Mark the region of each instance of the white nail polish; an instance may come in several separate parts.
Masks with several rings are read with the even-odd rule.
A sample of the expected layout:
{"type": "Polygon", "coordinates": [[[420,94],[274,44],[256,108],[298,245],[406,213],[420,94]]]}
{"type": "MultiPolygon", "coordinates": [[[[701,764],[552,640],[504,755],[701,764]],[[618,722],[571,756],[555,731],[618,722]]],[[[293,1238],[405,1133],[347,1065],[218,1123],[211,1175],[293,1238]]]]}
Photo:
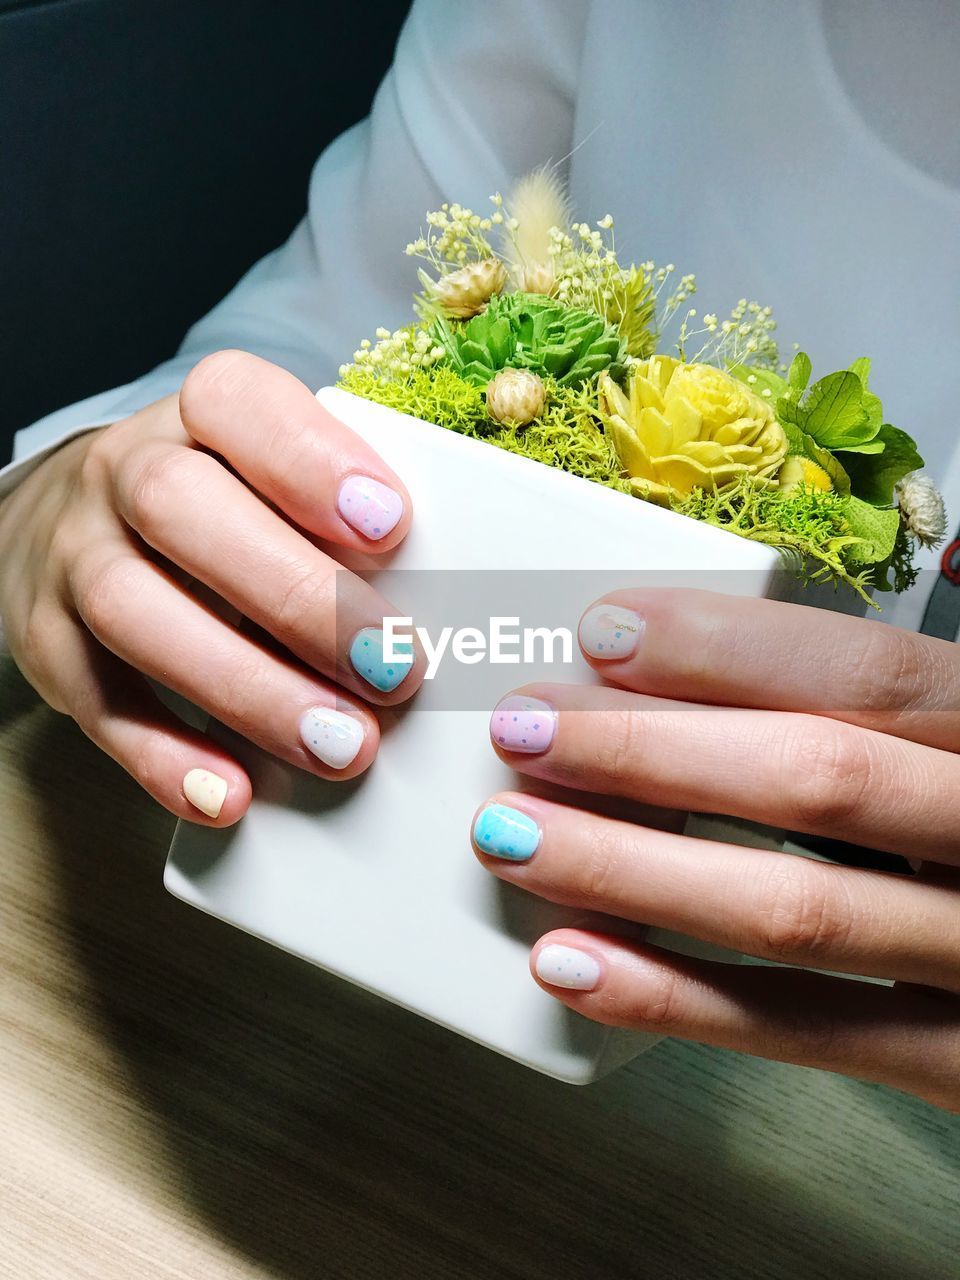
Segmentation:
{"type": "Polygon", "coordinates": [[[630,657],[636,649],[644,624],[640,616],[628,609],[612,605],[600,605],[592,608],[581,619],[579,630],[580,643],[585,652],[594,658],[606,660],[623,660],[630,657]]]}
{"type": "Polygon", "coordinates": [[[305,712],[301,718],[299,725],[300,736],[303,743],[317,758],[330,767],[337,770],[344,769],[355,759],[361,748],[364,738],[364,729],[362,723],[353,717],[328,707],[314,707],[305,712]]]}
{"type": "Polygon", "coordinates": [[[536,974],[546,983],[563,988],[589,991],[595,988],[600,978],[600,965],[594,957],[585,952],[557,944],[549,944],[541,949],[536,959],[536,974]]]}
{"type": "Polygon", "coordinates": [[[205,769],[192,769],[184,776],[182,784],[183,794],[190,804],[211,818],[218,818],[228,791],[228,782],[218,775],[205,769]]]}

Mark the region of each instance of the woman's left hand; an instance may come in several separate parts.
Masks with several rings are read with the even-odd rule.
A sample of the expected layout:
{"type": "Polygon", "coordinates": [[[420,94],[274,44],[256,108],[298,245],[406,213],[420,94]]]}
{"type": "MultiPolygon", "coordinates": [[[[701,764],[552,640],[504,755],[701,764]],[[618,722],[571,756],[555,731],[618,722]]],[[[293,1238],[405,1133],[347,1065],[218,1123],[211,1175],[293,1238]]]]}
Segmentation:
{"type": "Polygon", "coordinates": [[[862,870],[792,855],[677,835],[516,792],[492,797],[474,820],[473,843],[484,864],[501,878],[555,902],[676,931],[781,965],[745,966],[690,959],[612,934],[562,928],[538,940],[531,957],[533,973],[543,988],[581,1014],[606,1024],[647,1030],[892,1084],[952,1111],[960,1106],[960,647],[872,622],[794,605],[690,591],[622,592],[603,599],[581,619],[580,644],[590,663],[614,686],[532,685],[500,703],[490,722],[495,749],[510,766],[540,780],[671,808],[723,814],[901,854],[921,867],[915,875],[862,870]],[[892,980],[893,985],[852,981],[836,973],[892,980]]]}

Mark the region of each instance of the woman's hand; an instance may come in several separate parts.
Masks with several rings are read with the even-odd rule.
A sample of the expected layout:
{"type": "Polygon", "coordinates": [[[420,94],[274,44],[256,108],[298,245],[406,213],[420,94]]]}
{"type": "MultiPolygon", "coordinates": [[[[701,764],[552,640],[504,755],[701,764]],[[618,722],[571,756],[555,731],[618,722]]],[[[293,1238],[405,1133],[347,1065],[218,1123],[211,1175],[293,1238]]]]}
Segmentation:
{"type": "Polygon", "coordinates": [[[237,821],[250,801],[250,779],[222,747],[189,728],[159,702],[144,676],[181,694],[269,752],[325,778],[350,778],[368,767],[378,750],[378,721],[361,700],[391,704],[407,698],[420,683],[420,665],[390,668],[374,659],[381,620],[391,609],[370,586],[342,569],[314,540],[374,553],[392,548],[406,535],[412,508],[403,485],[372,449],[324,410],[305,386],[281,369],[241,352],[222,352],[201,361],[188,376],[181,391],[110,427],[83,435],[53,454],[0,506],[0,611],[14,658],[29,681],[53,707],[74,717],[85,732],[130,772],[158,801],[179,816],[221,827],[237,821]],[[259,628],[240,630],[221,617],[223,601],[259,628]]]}
{"type": "Polygon", "coordinates": [[[495,748],[512,767],[540,780],[671,807],[729,815],[894,852],[923,863],[916,876],[859,870],[786,854],[683,837],[520,794],[497,795],[476,817],[473,842],[486,867],[501,877],[554,902],[664,927],[788,967],[743,966],[683,958],[623,936],[564,928],[539,940],[532,955],[533,973],[543,988],[583,1015],[607,1024],[648,1030],[893,1084],[950,1110],[960,1105],[960,647],[881,625],[797,606],[688,591],[617,593],[587,611],[580,625],[581,648],[594,667],[617,687],[536,686],[500,703],[490,723],[495,748]],[[892,980],[893,986],[853,981],[809,969],[892,980]]]}

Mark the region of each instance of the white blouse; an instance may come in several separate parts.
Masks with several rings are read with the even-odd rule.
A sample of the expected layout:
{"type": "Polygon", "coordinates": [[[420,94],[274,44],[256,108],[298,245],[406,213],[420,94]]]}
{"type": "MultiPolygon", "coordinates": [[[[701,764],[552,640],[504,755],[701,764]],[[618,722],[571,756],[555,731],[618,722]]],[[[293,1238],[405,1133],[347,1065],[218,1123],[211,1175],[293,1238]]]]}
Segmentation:
{"type": "MultiPolygon", "coordinates": [[[[112,422],[174,390],[199,356],[222,347],[242,347],[283,365],[313,387],[331,382],[362,336],[408,321],[415,266],[401,251],[439,201],[453,198],[485,212],[489,195],[546,160],[566,169],[575,210],[589,222],[613,212],[620,259],[655,260],[698,274],[697,308],[724,314],[743,295],[774,306],[786,355],[796,342],[810,353],[817,376],[869,354],[888,420],[912,433],[947,498],[951,529],[960,512],[960,361],[960,159],[955,122],[960,118],[960,23],[952,0],[905,6],[897,0],[670,0],[490,0],[482,5],[416,0],[369,117],[330,145],[312,170],[308,214],[284,246],[265,258],[187,335],[177,356],[141,378],[53,413],[17,435],[14,463],[0,472],[0,495],[13,486],[52,448],[83,429],[112,422]]],[[[910,627],[919,621],[932,573],[896,604],[884,597],[884,617],[910,627]]]]}

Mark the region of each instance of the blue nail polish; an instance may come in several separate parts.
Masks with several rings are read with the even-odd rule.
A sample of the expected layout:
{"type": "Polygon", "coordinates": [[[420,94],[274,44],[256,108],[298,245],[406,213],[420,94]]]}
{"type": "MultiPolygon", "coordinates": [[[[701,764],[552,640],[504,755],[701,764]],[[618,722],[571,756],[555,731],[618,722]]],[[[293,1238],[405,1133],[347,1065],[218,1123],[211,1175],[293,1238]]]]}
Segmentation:
{"type": "Polygon", "coordinates": [[[541,840],[541,831],[534,819],[519,810],[499,804],[490,804],[482,810],[475,821],[473,835],[477,847],[486,854],[514,861],[526,861],[536,852],[541,840]]]}
{"type": "Polygon", "coordinates": [[[360,629],[350,645],[349,656],[353,668],[362,678],[379,691],[387,693],[395,690],[408,674],[414,661],[413,643],[393,640],[394,657],[388,662],[383,655],[384,639],[382,630],[373,627],[360,629]]]}

